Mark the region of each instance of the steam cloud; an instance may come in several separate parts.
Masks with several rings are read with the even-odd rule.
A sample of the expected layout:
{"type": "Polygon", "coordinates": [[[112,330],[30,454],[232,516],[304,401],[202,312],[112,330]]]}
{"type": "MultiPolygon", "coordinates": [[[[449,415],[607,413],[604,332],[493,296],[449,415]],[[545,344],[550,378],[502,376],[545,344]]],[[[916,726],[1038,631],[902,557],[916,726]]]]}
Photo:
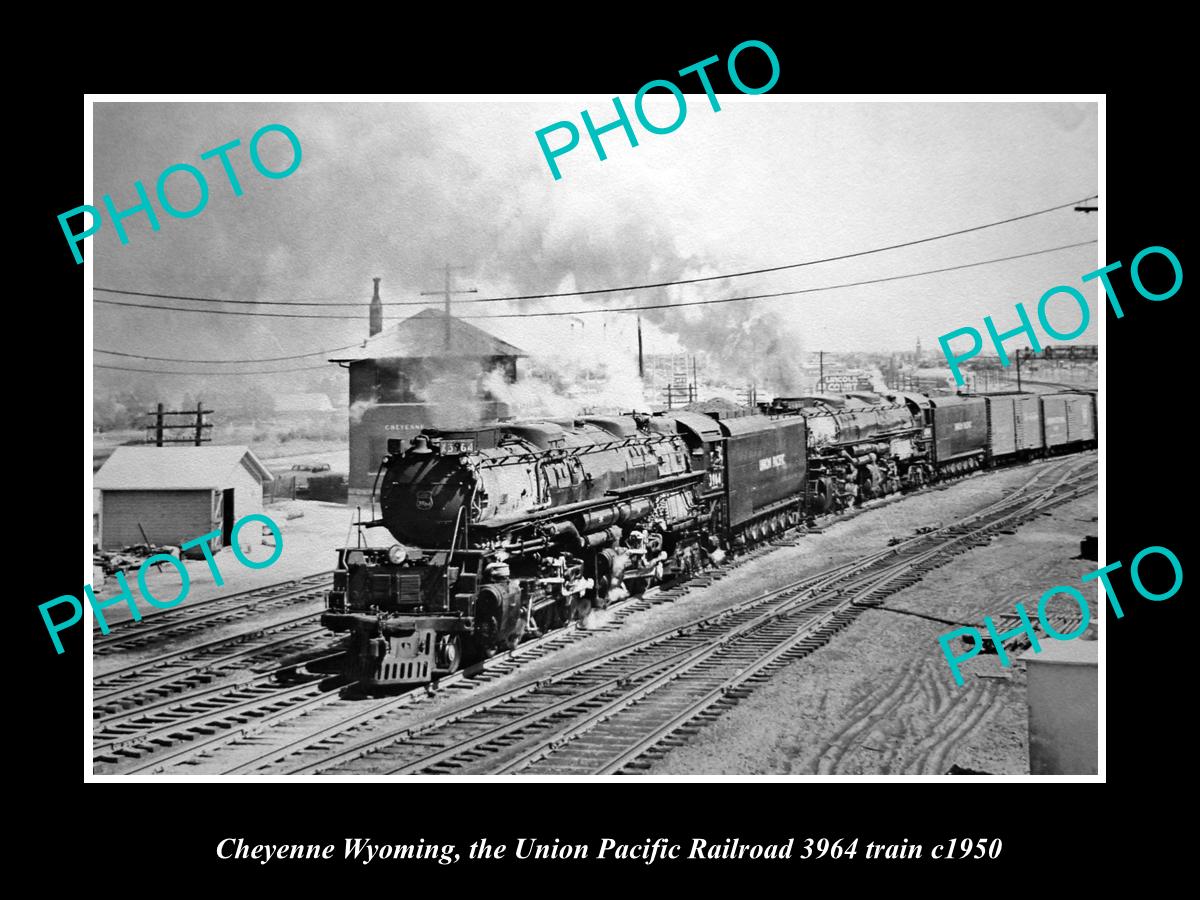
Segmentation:
{"type": "MultiPolygon", "coordinates": [[[[670,223],[651,198],[630,204],[636,190],[548,195],[544,171],[484,152],[478,139],[490,117],[528,113],[538,123],[544,118],[538,106],[458,105],[453,111],[416,104],[268,104],[109,104],[96,121],[96,183],[122,186],[161,168],[161,161],[129,139],[129,135],[167,130],[171,152],[182,158],[252,132],[265,121],[286,122],[304,143],[304,164],[283,183],[255,182],[238,198],[215,189],[204,217],[119,248],[109,228],[95,237],[97,282],[154,286],[166,292],[273,301],[308,298],[361,302],[361,319],[328,321],[203,316],[201,328],[189,331],[188,355],[200,358],[275,356],[364,338],[371,276],[382,276],[385,303],[413,298],[441,285],[439,266],[448,260],[464,268],[455,277],[486,294],[580,290],[708,276],[743,263],[679,245],[699,238],[670,223]],[[207,261],[190,271],[179,260],[207,261]]],[[[798,384],[800,337],[786,316],[764,304],[748,302],[643,312],[643,320],[676,339],[685,352],[706,354],[710,367],[704,376],[785,387],[798,384]]],[[[587,407],[630,408],[643,405],[633,345],[619,355],[601,354],[591,342],[601,317],[590,316],[577,346],[538,350],[525,386],[491,385],[523,415],[565,411],[564,397],[587,407]]],[[[739,279],[556,300],[454,306],[457,314],[644,305],[711,299],[764,290],[760,279],[739,279]]],[[[121,345],[125,333],[141,332],[149,346],[177,347],[178,314],[155,318],[113,307],[97,327],[97,344],[121,345]]],[[[313,389],[320,375],[302,372],[262,377],[296,390],[313,389]]],[[[514,334],[510,320],[477,320],[475,324],[506,337],[514,334]]],[[[117,387],[136,377],[101,370],[96,381],[117,387]]],[[[389,325],[417,307],[384,307],[389,325]]],[[[443,403],[460,385],[448,375],[437,400],[443,403]]]]}

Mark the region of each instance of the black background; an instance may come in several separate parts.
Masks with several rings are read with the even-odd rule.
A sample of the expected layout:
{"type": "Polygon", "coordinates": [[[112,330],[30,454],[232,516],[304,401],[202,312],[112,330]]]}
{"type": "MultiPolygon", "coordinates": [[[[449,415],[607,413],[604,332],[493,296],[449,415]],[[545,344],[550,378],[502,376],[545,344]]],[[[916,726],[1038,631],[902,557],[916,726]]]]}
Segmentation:
{"type": "MultiPolygon", "coordinates": [[[[1138,599],[1124,569],[1113,577],[1127,616],[1107,616],[1107,786],[985,783],[748,783],[464,784],[86,784],[81,628],[63,634],[67,653],[56,657],[36,608],[45,599],[79,592],[79,498],[90,460],[75,441],[80,378],[92,361],[78,356],[82,278],[59,229],[56,214],[81,204],[82,92],[62,83],[30,103],[25,133],[37,135],[14,178],[22,192],[10,265],[22,282],[9,307],[19,348],[9,359],[10,434],[23,480],[39,486],[29,500],[10,504],[16,528],[8,543],[10,616],[22,654],[10,671],[10,696],[22,705],[8,722],[12,777],[31,797],[10,815],[33,852],[17,851],[26,865],[42,854],[49,868],[78,865],[98,894],[189,885],[263,884],[300,877],[306,885],[373,882],[394,891],[433,887],[449,897],[467,890],[588,889],[613,872],[629,886],[670,886],[683,878],[708,887],[797,892],[850,873],[885,887],[909,882],[955,892],[1008,884],[1007,892],[1032,889],[1041,875],[1058,883],[1114,854],[1181,852],[1168,827],[1134,814],[1130,803],[1151,804],[1174,793],[1170,780],[1191,766],[1180,728],[1189,725],[1192,702],[1182,675],[1191,637],[1185,618],[1187,588],[1161,604],[1138,599]],[[255,843],[337,843],[356,835],[381,842],[514,842],[520,836],[572,842],[653,838],[768,841],[824,836],[928,843],[960,837],[1003,838],[1004,854],[992,863],[871,863],[780,863],[477,865],[216,862],[215,843],[231,835],[255,843]]],[[[1187,265],[1182,222],[1189,209],[1180,105],[1158,82],[1139,90],[1128,73],[1160,74],[1166,57],[1121,64],[1076,32],[1018,22],[1006,33],[915,40],[899,29],[876,41],[825,25],[714,26],[662,37],[633,26],[590,37],[547,12],[547,37],[489,39],[418,29],[376,40],[368,23],[349,35],[336,28],[320,43],[272,41],[260,50],[224,48],[222,65],[141,64],[88,73],[87,89],[182,93],[217,90],[606,93],[630,96],[643,84],[754,37],[773,46],[783,73],[772,93],[899,90],[933,92],[1107,90],[1107,186],[1100,189],[1108,226],[1107,260],[1125,262],[1113,279],[1126,313],[1120,321],[1107,312],[1107,559],[1127,562],[1148,544],[1167,545],[1189,567],[1181,508],[1190,501],[1195,444],[1191,430],[1197,412],[1184,289],[1167,301],[1152,304],[1136,294],[1128,278],[1128,263],[1144,246],[1166,245],[1187,265]]],[[[746,84],[763,84],[750,53],[738,60],[746,84]]],[[[710,70],[718,94],[732,91],[720,65],[710,70]]]]}

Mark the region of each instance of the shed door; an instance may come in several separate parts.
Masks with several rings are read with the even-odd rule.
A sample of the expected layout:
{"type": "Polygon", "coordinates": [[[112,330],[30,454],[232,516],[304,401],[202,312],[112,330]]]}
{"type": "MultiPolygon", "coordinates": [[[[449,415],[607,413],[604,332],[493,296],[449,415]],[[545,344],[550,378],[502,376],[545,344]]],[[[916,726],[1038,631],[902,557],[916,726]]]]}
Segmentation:
{"type": "Polygon", "coordinates": [[[232,542],[232,531],[235,520],[234,501],[234,487],[221,491],[222,498],[221,525],[220,523],[222,546],[230,546],[232,542]]]}
{"type": "Polygon", "coordinates": [[[210,549],[215,552],[226,545],[226,530],[224,512],[223,492],[215,489],[212,493],[212,524],[211,531],[217,531],[221,536],[208,542],[210,549]]]}

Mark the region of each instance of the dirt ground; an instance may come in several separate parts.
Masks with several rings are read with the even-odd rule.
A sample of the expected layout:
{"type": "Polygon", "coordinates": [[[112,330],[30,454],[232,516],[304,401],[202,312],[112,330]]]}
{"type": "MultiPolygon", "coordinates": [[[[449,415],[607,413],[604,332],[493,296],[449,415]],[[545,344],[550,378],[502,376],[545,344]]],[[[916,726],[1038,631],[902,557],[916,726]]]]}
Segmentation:
{"type": "MultiPolygon", "coordinates": [[[[1079,585],[1080,575],[1094,570],[1097,564],[1078,558],[1080,538],[1096,531],[1096,496],[1090,494],[1053,511],[927,575],[921,582],[890,597],[881,609],[866,611],[825,647],[785,668],[741,703],[644,772],[653,775],[704,774],[944,774],[953,765],[990,774],[1028,774],[1028,746],[1024,666],[1002,668],[996,656],[981,654],[963,665],[965,685],[956,686],[937,639],[953,627],[898,612],[912,611],[980,627],[984,615],[1011,612],[1015,601],[1023,600],[1028,610],[1051,585],[1079,585]]],[[[1094,592],[1086,591],[1095,620],[1094,592]]]]}

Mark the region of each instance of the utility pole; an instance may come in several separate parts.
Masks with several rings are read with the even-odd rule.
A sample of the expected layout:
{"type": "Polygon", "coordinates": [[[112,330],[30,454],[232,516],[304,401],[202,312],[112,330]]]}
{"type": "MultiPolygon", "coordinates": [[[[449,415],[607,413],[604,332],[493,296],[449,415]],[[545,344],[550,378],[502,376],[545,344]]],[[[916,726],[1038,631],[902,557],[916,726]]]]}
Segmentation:
{"type": "Polygon", "coordinates": [[[643,341],[640,314],[637,318],[638,357],[638,366],[639,378],[644,379],[644,368],[643,341]]]}
{"type": "Polygon", "coordinates": [[[1017,388],[1018,392],[1022,392],[1021,375],[1021,361],[1023,353],[1023,349],[1019,348],[1016,352],[1016,362],[1017,388]]]}
{"type": "Polygon", "coordinates": [[[146,414],[155,418],[153,424],[148,424],[146,443],[152,443],[160,448],[169,443],[187,443],[199,446],[212,440],[204,435],[205,430],[214,427],[209,423],[204,423],[204,416],[214,411],[203,407],[203,403],[199,402],[194,412],[186,410],[180,411],[166,411],[162,403],[157,403],[157,409],[146,414]],[[165,421],[165,416],[194,416],[195,423],[169,424],[165,421]],[[168,438],[163,435],[166,430],[183,430],[194,431],[194,436],[183,438],[168,438]]]}
{"type": "Polygon", "coordinates": [[[445,284],[443,291],[422,292],[420,296],[430,296],[440,294],[444,296],[445,336],[445,351],[449,352],[451,345],[451,318],[450,307],[452,294],[459,294],[478,293],[477,289],[462,290],[456,291],[451,290],[451,272],[461,270],[466,267],[453,267],[448,263],[444,266],[445,284]]]}
{"type": "Polygon", "coordinates": [[[692,378],[693,392],[695,396],[695,399],[698,399],[698,387],[697,366],[695,354],[691,356],[692,371],[692,378]]]}

